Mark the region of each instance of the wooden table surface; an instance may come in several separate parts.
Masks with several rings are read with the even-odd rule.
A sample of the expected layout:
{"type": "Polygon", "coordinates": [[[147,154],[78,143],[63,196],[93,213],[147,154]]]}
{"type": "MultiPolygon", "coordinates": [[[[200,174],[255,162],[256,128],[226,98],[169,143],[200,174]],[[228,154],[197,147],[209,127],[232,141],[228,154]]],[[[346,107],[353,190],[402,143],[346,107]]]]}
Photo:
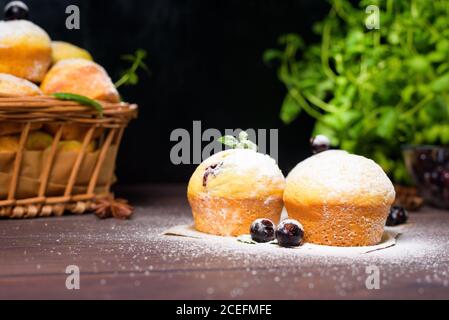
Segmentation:
{"type": "Polygon", "coordinates": [[[122,221],[113,219],[99,220],[93,215],[27,220],[0,220],[0,299],[210,299],[340,299],[423,298],[428,299],[449,298],[449,212],[426,208],[412,215],[408,225],[398,229],[402,234],[394,247],[367,254],[305,254],[300,250],[285,249],[274,246],[268,250],[258,250],[252,245],[240,243],[222,246],[220,242],[160,235],[164,230],[175,225],[191,223],[190,211],[185,196],[185,186],[175,185],[139,186],[122,190],[138,207],[132,220],[122,221]],[[70,264],[80,267],[80,290],[68,290],[65,285],[67,276],[66,269],[70,264]],[[367,268],[373,266],[378,269],[380,289],[370,290],[366,288],[367,268]]]}

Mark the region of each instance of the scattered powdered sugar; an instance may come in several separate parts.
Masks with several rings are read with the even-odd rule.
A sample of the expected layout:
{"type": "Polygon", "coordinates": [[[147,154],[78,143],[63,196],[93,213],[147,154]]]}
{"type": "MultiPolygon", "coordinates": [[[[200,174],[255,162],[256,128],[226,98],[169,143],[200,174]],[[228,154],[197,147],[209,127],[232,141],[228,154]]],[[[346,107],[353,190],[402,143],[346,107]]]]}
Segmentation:
{"type": "MultiPolygon", "coordinates": [[[[181,224],[192,224],[192,218],[187,202],[167,196],[159,190],[145,207],[136,207],[135,217],[129,221],[106,220],[101,221],[90,215],[72,217],[16,221],[1,221],[4,227],[0,229],[0,269],[10,274],[16,272],[13,266],[20,265],[21,273],[63,273],[67,264],[79,265],[83,274],[102,272],[96,283],[106,288],[94,298],[106,298],[106,294],[135,293],[135,297],[194,299],[253,299],[270,297],[274,299],[322,298],[349,298],[354,296],[394,298],[449,297],[449,240],[447,233],[449,226],[449,214],[442,211],[426,209],[419,213],[411,214],[409,224],[391,229],[401,233],[394,247],[365,254],[347,254],[340,251],[326,254],[301,250],[282,248],[275,245],[259,246],[221,239],[195,239],[160,235],[169,228],[181,224]],[[380,290],[367,290],[365,283],[368,275],[365,269],[370,266],[378,266],[380,274],[380,290]],[[137,290],[121,290],[114,286],[115,278],[129,278],[129,286],[137,290]],[[23,255],[13,254],[10,248],[23,247],[23,255]]],[[[83,289],[80,293],[89,294],[89,289],[83,289]]],[[[87,285],[90,276],[81,281],[87,285]]]]}

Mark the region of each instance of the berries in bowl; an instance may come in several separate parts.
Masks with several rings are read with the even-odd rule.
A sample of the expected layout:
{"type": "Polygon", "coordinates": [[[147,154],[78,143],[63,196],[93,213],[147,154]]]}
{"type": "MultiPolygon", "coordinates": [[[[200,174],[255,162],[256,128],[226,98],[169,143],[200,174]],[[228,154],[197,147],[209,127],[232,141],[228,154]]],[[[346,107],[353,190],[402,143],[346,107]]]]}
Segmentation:
{"type": "Polygon", "coordinates": [[[449,209],[449,147],[431,146],[406,146],[403,151],[406,166],[417,187],[419,194],[424,198],[425,202],[436,207],[449,209]]]}

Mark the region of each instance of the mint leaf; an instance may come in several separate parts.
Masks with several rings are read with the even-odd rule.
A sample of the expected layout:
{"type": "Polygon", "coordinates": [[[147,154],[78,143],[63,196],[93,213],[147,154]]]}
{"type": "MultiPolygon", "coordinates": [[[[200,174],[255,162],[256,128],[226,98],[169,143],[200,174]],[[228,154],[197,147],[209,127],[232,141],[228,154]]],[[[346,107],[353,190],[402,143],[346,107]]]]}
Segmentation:
{"type": "Polygon", "coordinates": [[[242,235],[236,238],[238,239],[235,239],[239,242],[247,244],[256,244],[258,243],[253,240],[252,239],[250,235],[242,235]]]}
{"type": "Polygon", "coordinates": [[[376,132],[378,136],[383,138],[386,139],[390,139],[394,137],[394,135],[398,121],[399,115],[396,109],[394,108],[388,108],[380,117],[376,132]]]}
{"type": "Polygon", "coordinates": [[[239,142],[235,137],[228,135],[221,137],[217,141],[227,146],[232,148],[236,148],[239,143],[239,142]]]}
{"type": "Polygon", "coordinates": [[[241,131],[239,135],[239,139],[229,135],[224,136],[218,139],[218,143],[219,142],[234,149],[249,149],[255,151],[257,151],[257,145],[250,140],[248,139],[248,135],[245,131],[241,131]]]}
{"type": "Polygon", "coordinates": [[[449,72],[448,72],[438,78],[431,83],[431,87],[434,92],[443,92],[449,90],[449,72]]]}
{"type": "Polygon", "coordinates": [[[301,111],[301,108],[291,96],[289,93],[284,100],[284,101],[281,108],[280,117],[282,121],[286,124],[290,124],[291,122],[297,118],[301,111]]]}
{"type": "Polygon", "coordinates": [[[116,88],[118,88],[124,85],[137,85],[139,81],[139,77],[137,73],[140,68],[149,74],[151,73],[145,61],[148,55],[146,51],[142,49],[138,49],[134,54],[126,54],[121,56],[122,61],[131,62],[131,66],[126,70],[122,72],[121,77],[115,84],[116,88]]]}

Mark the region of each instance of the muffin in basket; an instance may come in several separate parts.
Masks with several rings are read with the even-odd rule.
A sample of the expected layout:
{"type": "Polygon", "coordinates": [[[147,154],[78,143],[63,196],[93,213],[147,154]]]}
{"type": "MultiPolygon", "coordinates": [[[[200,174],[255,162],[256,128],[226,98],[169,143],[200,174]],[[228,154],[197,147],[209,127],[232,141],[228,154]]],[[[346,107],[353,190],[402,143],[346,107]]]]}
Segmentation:
{"type": "MultiPolygon", "coordinates": [[[[26,97],[41,96],[42,93],[38,86],[31,82],[21,78],[8,74],[0,73],[0,97],[21,97],[28,96],[26,97]]],[[[8,135],[17,134],[21,132],[23,128],[23,125],[14,123],[5,122],[0,124],[0,137],[8,135]]],[[[30,130],[35,130],[40,128],[43,126],[40,124],[33,124],[30,130]]],[[[2,144],[0,142],[0,149],[2,148],[2,144]]]]}
{"type": "Polygon", "coordinates": [[[44,77],[52,61],[52,57],[51,40],[47,33],[41,28],[29,21],[25,20],[13,20],[11,21],[0,21],[0,73],[5,73],[10,74],[35,82],[40,82],[44,77]]]}

